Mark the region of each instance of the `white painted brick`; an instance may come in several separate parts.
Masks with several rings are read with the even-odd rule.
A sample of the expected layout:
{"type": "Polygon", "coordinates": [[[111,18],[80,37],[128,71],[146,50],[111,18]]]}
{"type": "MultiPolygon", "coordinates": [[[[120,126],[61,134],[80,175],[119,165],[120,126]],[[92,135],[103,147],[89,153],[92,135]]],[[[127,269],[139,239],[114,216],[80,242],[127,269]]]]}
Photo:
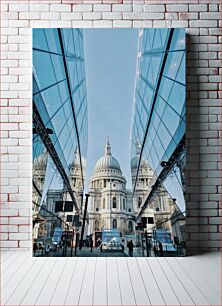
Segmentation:
{"type": "Polygon", "coordinates": [[[8,47],[9,51],[18,51],[18,44],[8,44],[8,47]]]}
{"type": "Polygon", "coordinates": [[[12,233],[10,234],[9,235],[9,239],[12,240],[28,240],[28,234],[26,233],[12,233]]]}
{"type": "Polygon", "coordinates": [[[75,12],[71,12],[69,13],[61,13],[61,19],[64,20],[81,20],[82,18],[82,14],[80,13],[75,12]]]}
{"type": "Polygon", "coordinates": [[[19,227],[18,226],[10,225],[1,225],[0,230],[2,232],[18,232],[19,227]]]}
{"type": "Polygon", "coordinates": [[[209,60],[209,66],[212,67],[221,67],[221,61],[219,60],[209,60]]]}
{"type": "Polygon", "coordinates": [[[19,3],[21,4],[16,3],[18,4],[9,4],[9,11],[12,12],[17,11],[15,12],[28,11],[29,9],[29,5],[24,3],[19,3]]]}
{"type": "Polygon", "coordinates": [[[221,81],[221,75],[216,75],[212,76],[209,76],[209,81],[211,82],[215,82],[220,83],[221,81]]]}
{"type": "Polygon", "coordinates": [[[143,10],[143,5],[139,4],[134,4],[133,7],[133,11],[136,12],[142,12],[143,10]]]}
{"type": "Polygon", "coordinates": [[[189,11],[201,12],[202,11],[207,11],[207,4],[189,4],[189,11]]]}
{"type": "Polygon", "coordinates": [[[9,74],[16,75],[26,75],[31,73],[31,68],[10,68],[9,70],[9,74]]]}
{"type": "Polygon", "coordinates": [[[217,12],[219,8],[219,5],[217,4],[209,4],[209,11],[212,11],[217,12]]]}
{"type": "Polygon", "coordinates": [[[29,116],[25,115],[10,115],[9,117],[9,121],[12,122],[29,122],[30,120],[29,116]]]}
{"type": "MultiPolygon", "coordinates": [[[[5,140],[1,143],[5,146],[14,146],[18,145],[18,139],[13,139],[7,138],[9,139],[3,139],[5,140]]],[[[4,165],[2,165],[2,170],[4,167],[4,165]]],[[[8,165],[8,166],[9,167],[11,164],[8,165]]]]}
{"type": "Polygon", "coordinates": [[[102,17],[102,13],[100,12],[86,12],[88,13],[83,13],[83,19],[90,20],[94,20],[101,19],[102,17]]]}
{"type": "Polygon", "coordinates": [[[187,12],[183,13],[179,13],[179,19],[185,20],[194,19],[198,19],[198,13],[190,13],[187,12]]]}
{"type": "Polygon", "coordinates": [[[144,5],[143,8],[144,8],[144,12],[165,12],[165,8],[164,5],[144,5]]]}
{"type": "Polygon", "coordinates": [[[23,217],[10,217],[9,219],[9,223],[11,224],[15,224],[22,225],[29,224],[29,218],[23,217]]]}
{"type": "Polygon", "coordinates": [[[31,230],[30,226],[19,226],[18,229],[19,227],[19,232],[24,233],[31,232],[32,228],[31,230]]]}
{"type": "Polygon", "coordinates": [[[30,210],[26,209],[25,211],[25,209],[21,210],[20,208],[19,212],[19,216],[22,217],[30,216],[30,210]]]}
{"type": "Polygon", "coordinates": [[[50,22],[50,27],[54,28],[58,27],[56,28],[64,28],[69,27],[67,28],[71,27],[71,21],[66,20],[62,21],[58,21],[52,20],[50,22]]]}
{"type": "Polygon", "coordinates": [[[42,4],[35,3],[31,3],[29,4],[30,10],[30,11],[39,12],[45,12],[49,11],[49,4],[45,4],[41,3],[42,4]]]}
{"type": "MultiPolygon", "coordinates": [[[[145,21],[139,20],[133,20],[133,28],[141,28],[146,26],[143,26],[143,22],[145,21]]],[[[151,24],[152,27],[152,21],[149,21],[151,24]]]]}
{"type": "Polygon", "coordinates": [[[165,14],[165,18],[171,20],[177,20],[178,18],[178,13],[174,13],[176,12],[172,13],[167,13],[165,14]]]}
{"type": "Polygon", "coordinates": [[[29,27],[29,21],[27,20],[9,20],[9,27],[29,27]]]}
{"type": "Polygon", "coordinates": [[[107,28],[111,28],[112,26],[112,21],[110,20],[96,20],[94,21],[93,22],[93,27],[98,28],[104,28],[102,27],[107,28]]]}
{"type": "MultiPolygon", "coordinates": [[[[61,14],[59,13],[61,12],[44,12],[42,13],[41,14],[41,19],[52,20],[56,20],[60,19],[61,14]]],[[[65,14],[64,12],[63,14],[65,14]]],[[[69,14],[68,12],[67,14],[69,14]]]]}
{"type": "Polygon", "coordinates": [[[172,27],[176,27],[174,28],[180,27],[184,27],[184,28],[188,27],[188,21],[186,20],[172,20],[172,27]]]}
{"type": "Polygon", "coordinates": [[[123,12],[127,12],[132,11],[132,5],[130,4],[113,4],[112,7],[112,11],[123,12]]]}
{"type": "Polygon", "coordinates": [[[122,28],[127,27],[125,28],[130,27],[128,28],[132,27],[132,21],[128,20],[114,20],[113,23],[113,27],[121,28],[124,27],[122,28]]]}
{"type": "Polygon", "coordinates": [[[10,90],[17,90],[15,91],[22,90],[29,90],[30,88],[30,84],[28,83],[11,83],[10,86],[10,90]]]}
{"type": "Polygon", "coordinates": [[[104,12],[106,13],[102,13],[102,19],[109,19],[111,20],[120,19],[118,20],[122,19],[122,13],[120,12],[104,12]]]}
{"type": "Polygon", "coordinates": [[[172,21],[170,20],[154,20],[153,25],[153,26],[157,28],[172,27],[172,21]]]}
{"type": "Polygon", "coordinates": [[[1,233],[1,239],[2,241],[7,240],[9,240],[9,234],[7,233],[1,233]]]}
{"type": "Polygon", "coordinates": [[[31,240],[29,241],[19,241],[19,247],[22,248],[27,248],[25,249],[30,248],[32,247],[32,243],[31,240]]]}
{"type": "Polygon", "coordinates": [[[1,35],[17,35],[18,33],[18,28],[17,27],[13,28],[12,27],[10,28],[6,27],[8,28],[2,28],[1,31],[1,35]]]}
{"type": "Polygon", "coordinates": [[[7,130],[11,131],[14,130],[18,130],[18,123],[5,123],[1,125],[1,130],[7,130]]]}
{"type": "Polygon", "coordinates": [[[73,11],[84,12],[91,12],[93,7],[92,4],[75,4],[77,5],[73,5],[73,11]]]}
{"type": "Polygon", "coordinates": [[[30,104],[29,100],[27,99],[11,99],[13,100],[9,100],[9,105],[12,106],[29,106],[30,104]]]}
{"type": "Polygon", "coordinates": [[[51,4],[50,7],[50,11],[61,12],[67,12],[71,11],[71,5],[67,4],[51,4]]]}
{"type": "Polygon", "coordinates": [[[9,218],[7,217],[0,217],[0,224],[2,225],[6,224],[4,225],[8,225],[9,221],[9,218]]]}
{"type": "Polygon", "coordinates": [[[72,27],[77,28],[92,28],[93,26],[92,20],[85,20],[83,21],[72,21],[72,27]]]}
{"type": "Polygon", "coordinates": [[[18,241],[0,241],[0,247],[3,248],[14,248],[12,247],[17,248],[18,246],[18,241]]]}
{"type": "Polygon", "coordinates": [[[160,19],[164,19],[164,14],[162,13],[155,13],[141,12],[143,13],[137,12],[123,12],[123,19],[148,19],[152,20],[155,19],[153,20],[160,19]]]}
{"type": "MultiPolygon", "coordinates": [[[[11,217],[16,216],[14,217],[18,216],[18,212],[17,210],[7,209],[1,209],[1,216],[4,217],[11,217]]],[[[3,189],[5,188],[6,190],[6,186],[3,186],[2,189],[3,189]]],[[[9,191],[5,192],[7,193],[11,192],[9,191]]]]}
{"type": "Polygon", "coordinates": [[[40,19],[40,13],[38,12],[23,12],[19,13],[19,19],[40,19]]]}
{"type": "MultiPolygon", "coordinates": [[[[148,20],[143,20],[143,27],[148,28],[152,27],[152,21],[148,20]]],[[[157,22],[159,21],[158,19],[157,22]]]]}
{"type": "Polygon", "coordinates": [[[220,12],[216,13],[218,12],[201,12],[200,15],[200,19],[204,19],[208,20],[209,19],[214,19],[212,20],[218,19],[218,21],[221,17],[221,13],[220,12]]]}
{"type": "Polygon", "coordinates": [[[190,21],[189,22],[191,27],[203,27],[203,28],[207,27],[211,28],[212,27],[217,27],[217,21],[215,20],[192,20],[190,21]]]}
{"type": "Polygon", "coordinates": [[[97,12],[95,11],[102,12],[106,12],[111,11],[111,4],[94,4],[93,7],[93,11],[97,12]]]}
{"type": "Polygon", "coordinates": [[[166,10],[169,12],[187,12],[188,10],[188,5],[182,4],[178,5],[180,4],[174,4],[170,5],[166,5],[166,10]]]}
{"type": "Polygon", "coordinates": [[[2,60],[1,62],[1,66],[4,67],[18,67],[18,61],[16,60],[2,60]]]}
{"type": "Polygon", "coordinates": [[[2,91],[1,94],[1,98],[15,98],[13,99],[18,98],[18,92],[12,91],[2,91]]]}
{"type": "MultiPolygon", "coordinates": [[[[30,27],[35,28],[45,28],[50,27],[50,22],[45,20],[31,20],[30,23],[30,27]]],[[[29,49],[29,47],[31,46],[27,45],[27,49],[29,49]]]]}
{"type": "Polygon", "coordinates": [[[215,51],[219,52],[221,49],[221,45],[219,44],[211,44],[209,45],[208,46],[208,51],[211,51],[209,52],[214,51],[215,51]]]}
{"type": "Polygon", "coordinates": [[[7,12],[8,10],[8,4],[2,3],[1,6],[1,11],[3,12],[7,12]]]}

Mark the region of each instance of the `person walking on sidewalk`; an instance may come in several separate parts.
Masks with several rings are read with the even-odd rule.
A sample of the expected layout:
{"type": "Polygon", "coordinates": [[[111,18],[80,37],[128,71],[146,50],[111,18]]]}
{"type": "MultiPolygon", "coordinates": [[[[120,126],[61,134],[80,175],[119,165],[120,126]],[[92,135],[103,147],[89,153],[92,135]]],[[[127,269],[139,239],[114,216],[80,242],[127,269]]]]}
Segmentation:
{"type": "Polygon", "coordinates": [[[134,246],[132,241],[131,239],[129,243],[128,241],[129,256],[132,257],[133,257],[133,248],[134,246]]]}
{"type": "Polygon", "coordinates": [[[90,242],[90,252],[92,252],[93,248],[93,239],[91,239],[90,242]]]}

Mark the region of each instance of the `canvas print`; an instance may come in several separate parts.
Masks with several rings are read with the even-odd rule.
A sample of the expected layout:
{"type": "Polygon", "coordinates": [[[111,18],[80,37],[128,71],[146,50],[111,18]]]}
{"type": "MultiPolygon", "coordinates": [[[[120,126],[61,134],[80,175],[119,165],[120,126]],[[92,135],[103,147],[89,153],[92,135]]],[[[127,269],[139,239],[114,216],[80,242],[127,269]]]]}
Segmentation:
{"type": "Polygon", "coordinates": [[[33,29],[33,205],[33,257],[128,257],[185,256],[185,178],[184,174],[186,157],[185,142],[185,29],[148,28],[142,29],[90,29],[66,28],[42,29],[33,29]]]}

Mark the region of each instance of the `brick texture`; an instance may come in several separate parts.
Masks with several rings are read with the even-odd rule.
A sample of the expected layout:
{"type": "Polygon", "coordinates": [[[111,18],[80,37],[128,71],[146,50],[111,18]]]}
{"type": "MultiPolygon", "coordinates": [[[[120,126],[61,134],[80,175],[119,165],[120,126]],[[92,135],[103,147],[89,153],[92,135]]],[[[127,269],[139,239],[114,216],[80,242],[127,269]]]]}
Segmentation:
{"type": "Polygon", "coordinates": [[[187,246],[188,254],[211,250],[219,250],[221,246],[221,212],[220,208],[221,192],[220,132],[221,124],[221,101],[222,93],[221,75],[222,71],[221,66],[222,55],[221,44],[222,40],[221,29],[221,14],[222,6],[219,0],[179,0],[83,0],[52,0],[48,1],[28,0],[18,2],[12,1],[1,1],[1,165],[1,248],[10,249],[31,249],[31,173],[31,41],[31,27],[186,27],[187,37],[187,169],[186,173],[187,181],[187,246]]]}

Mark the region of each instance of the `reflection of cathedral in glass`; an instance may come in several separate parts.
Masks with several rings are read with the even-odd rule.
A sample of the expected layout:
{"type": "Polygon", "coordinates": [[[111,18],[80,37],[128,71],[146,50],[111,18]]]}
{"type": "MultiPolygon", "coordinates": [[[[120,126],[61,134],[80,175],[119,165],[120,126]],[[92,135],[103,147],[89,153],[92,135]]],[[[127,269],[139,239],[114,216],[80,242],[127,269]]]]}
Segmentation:
{"type": "Polygon", "coordinates": [[[89,218],[88,235],[98,230],[109,229],[117,229],[124,234],[133,232],[133,215],[132,194],[130,190],[126,190],[126,180],[122,173],[119,163],[112,155],[110,143],[108,139],[105,149],[105,155],[97,161],[93,175],[90,180],[90,191],[89,206],[88,210],[89,214],[89,218]]]}
{"type": "MultiPolygon", "coordinates": [[[[90,194],[88,210],[89,223],[88,227],[87,234],[92,234],[96,231],[101,231],[105,229],[118,229],[123,235],[130,234],[135,231],[135,218],[141,206],[149,193],[155,175],[145,159],[142,160],[137,182],[137,189],[134,197],[131,190],[126,189],[126,180],[122,173],[119,163],[112,155],[110,143],[108,139],[105,149],[105,155],[99,159],[96,164],[93,175],[90,180],[90,187],[89,192],[90,194]]],[[[142,220],[147,230],[152,231],[156,224],[161,223],[170,217],[170,204],[173,204],[166,191],[162,189],[149,207],[145,211],[142,216],[142,220]]],[[[138,142],[137,147],[137,154],[131,161],[132,180],[134,181],[139,159],[140,147],[138,142]]],[[[170,222],[165,223],[165,229],[171,230],[170,222]]]]}

